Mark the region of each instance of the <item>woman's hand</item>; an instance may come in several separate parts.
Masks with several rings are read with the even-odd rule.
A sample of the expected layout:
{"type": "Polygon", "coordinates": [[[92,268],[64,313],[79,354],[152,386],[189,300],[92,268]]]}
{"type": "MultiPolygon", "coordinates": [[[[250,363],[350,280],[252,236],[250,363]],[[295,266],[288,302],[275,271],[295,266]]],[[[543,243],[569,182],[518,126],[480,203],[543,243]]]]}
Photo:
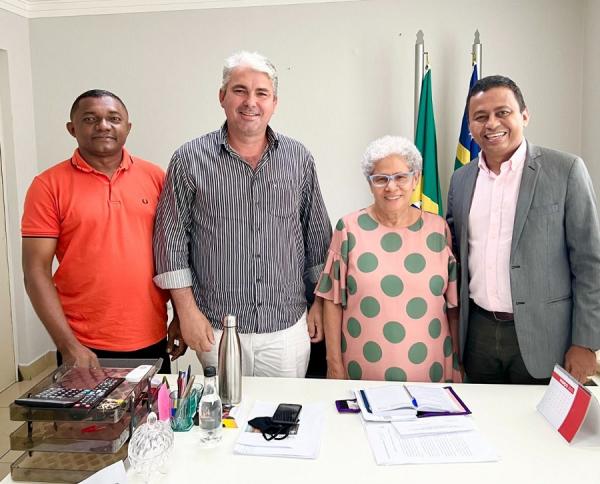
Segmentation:
{"type": "Polygon", "coordinates": [[[346,373],[342,362],[340,361],[333,364],[329,362],[327,364],[327,379],[347,379],[346,373]]]}
{"type": "Polygon", "coordinates": [[[347,379],[347,377],[342,358],[342,321],[343,311],[340,304],[335,304],[331,301],[326,299],[323,302],[323,308],[324,330],[326,345],[327,371],[327,378],[332,379],[347,379]]]}

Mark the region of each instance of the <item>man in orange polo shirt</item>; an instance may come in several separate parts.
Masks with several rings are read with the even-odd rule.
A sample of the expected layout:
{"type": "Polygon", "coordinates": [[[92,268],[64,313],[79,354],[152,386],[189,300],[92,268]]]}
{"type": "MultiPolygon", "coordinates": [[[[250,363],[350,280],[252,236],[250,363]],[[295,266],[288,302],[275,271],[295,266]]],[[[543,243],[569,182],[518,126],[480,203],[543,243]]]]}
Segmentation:
{"type": "Polygon", "coordinates": [[[167,293],[156,287],[152,280],[154,270],[152,248],[152,239],[155,211],[165,175],[161,168],[129,154],[124,145],[131,128],[126,107],[116,95],[107,91],[93,90],[84,93],[76,99],[71,109],[67,130],[77,141],[78,146],[72,157],[45,171],[35,178],[26,196],[22,225],[23,266],[26,289],[36,312],[57,346],[59,360],[78,366],[98,366],[97,358],[163,358],[162,372],[170,372],[168,353],[175,359],[185,351],[177,319],[169,327],[169,338],[167,342],[167,293]],[[52,263],[55,256],[60,264],[52,275],[52,263]],[[177,348],[173,343],[177,338],[181,342],[177,348]]]}

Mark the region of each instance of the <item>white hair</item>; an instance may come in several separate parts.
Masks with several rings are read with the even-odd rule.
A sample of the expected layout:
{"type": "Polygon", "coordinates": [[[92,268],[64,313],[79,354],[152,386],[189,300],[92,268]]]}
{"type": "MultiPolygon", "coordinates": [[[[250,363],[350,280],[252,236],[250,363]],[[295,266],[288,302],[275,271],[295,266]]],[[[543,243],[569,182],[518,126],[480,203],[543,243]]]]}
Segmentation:
{"type": "Polygon", "coordinates": [[[237,52],[225,59],[223,70],[221,90],[225,90],[230,79],[233,70],[238,67],[248,67],[253,70],[267,74],[273,84],[273,90],[274,96],[277,96],[278,80],[276,68],[272,62],[266,57],[256,52],[241,51],[237,52]]]}
{"type": "Polygon", "coordinates": [[[361,164],[362,170],[366,178],[372,174],[375,163],[391,155],[397,155],[405,159],[409,169],[416,173],[420,173],[422,169],[422,158],[420,153],[414,144],[408,139],[403,137],[386,135],[371,142],[365,150],[361,164]]]}

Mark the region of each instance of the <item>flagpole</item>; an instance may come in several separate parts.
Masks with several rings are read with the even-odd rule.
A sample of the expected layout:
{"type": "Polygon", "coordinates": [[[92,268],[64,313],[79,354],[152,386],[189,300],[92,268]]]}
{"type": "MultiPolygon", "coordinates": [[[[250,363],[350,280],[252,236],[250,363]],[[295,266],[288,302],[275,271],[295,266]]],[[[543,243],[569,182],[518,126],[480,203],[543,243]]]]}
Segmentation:
{"type": "Polygon", "coordinates": [[[424,35],[421,29],[416,33],[415,56],[415,66],[414,109],[414,130],[416,135],[420,97],[421,93],[422,82],[424,74],[424,35]]]}
{"type": "Polygon", "coordinates": [[[472,46],[472,61],[477,67],[478,79],[481,79],[482,75],[482,45],[480,41],[480,35],[477,29],[474,35],[474,42],[472,46]]]}

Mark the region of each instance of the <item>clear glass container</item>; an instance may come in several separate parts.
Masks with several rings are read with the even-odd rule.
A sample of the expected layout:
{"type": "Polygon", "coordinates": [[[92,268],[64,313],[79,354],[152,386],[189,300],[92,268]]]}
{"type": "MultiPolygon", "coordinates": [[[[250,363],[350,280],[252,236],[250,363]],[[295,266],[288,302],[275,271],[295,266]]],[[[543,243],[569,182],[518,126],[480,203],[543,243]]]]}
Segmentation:
{"type": "Polygon", "coordinates": [[[139,426],[135,431],[129,443],[129,460],[134,471],[140,474],[146,483],[150,481],[152,475],[157,471],[163,473],[166,471],[166,466],[172,451],[174,443],[174,433],[170,426],[169,421],[159,421],[154,411],[148,415],[146,423],[139,426]]]}

